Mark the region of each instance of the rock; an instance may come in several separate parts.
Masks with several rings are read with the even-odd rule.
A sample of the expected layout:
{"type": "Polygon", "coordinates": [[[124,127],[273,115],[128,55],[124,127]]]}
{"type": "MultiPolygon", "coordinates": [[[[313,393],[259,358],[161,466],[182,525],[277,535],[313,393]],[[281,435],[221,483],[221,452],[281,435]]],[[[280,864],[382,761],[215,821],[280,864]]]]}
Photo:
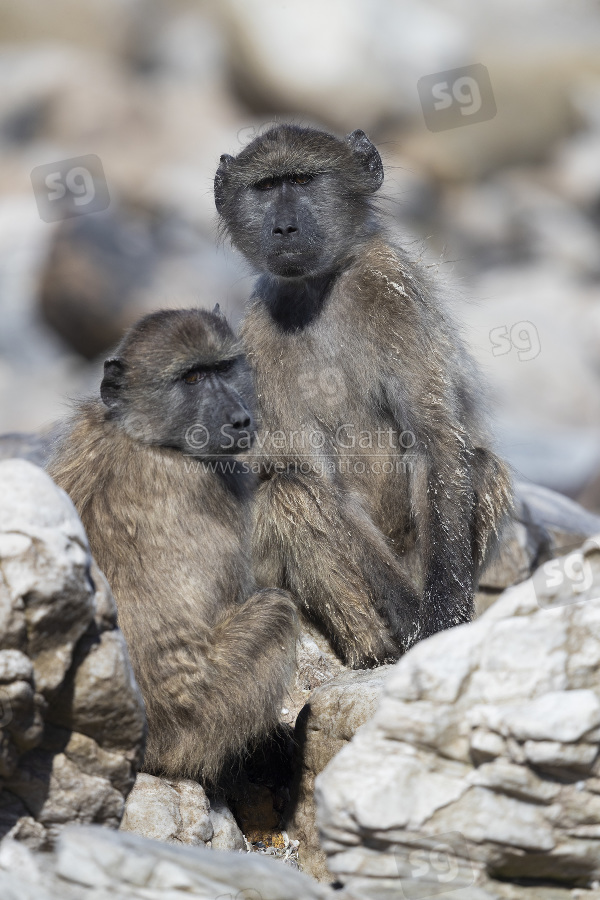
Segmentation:
{"type": "Polygon", "coordinates": [[[499,429],[499,446],[500,452],[522,479],[575,499],[600,469],[600,432],[597,427],[544,425],[534,428],[519,424],[510,425],[505,422],[499,429]],[[568,462],[565,461],[564,446],[572,447],[568,462]]]}
{"type": "Polygon", "coordinates": [[[390,672],[377,711],[316,779],[317,817],[329,871],[358,896],[378,898],[430,896],[443,890],[460,890],[461,899],[514,896],[501,881],[529,880],[562,888],[587,888],[600,878],[597,843],[600,832],[600,761],[597,750],[600,733],[600,646],[597,636],[600,613],[600,536],[588,541],[581,552],[546,563],[532,578],[506,592],[478,621],[441,633],[415,646],[390,672]]]}
{"type": "MultiPolygon", "coordinates": [[[[355,672],[344,667],[330,649],[325,639],[313,628],[306,625],[298,643],[298,671],[286,713],[286,721],[296,722],[297,772],[287,827],[291,837],[300,841],[299,859],[303,869],[321,880],[330,878],[319,842],[313,797],[315,778],[374,712],[388,667],[366,672],[355,672]],[[303,702],[307,704],[296,719],[303,702]]],[[[505,537],[499,557],[483,575],[477,600],[479,614],[498,599],[504,589],[528,579],[539,564],[581,545],[589,536],[600,533],[600,519],[563,496],[539,486],[518,482],[516,486],[516,523],[505,537]]]]}
{"type": "Polygon", "coordinates": [[[515,521],[505,531],[498,556],[482,574],[476,599],[476,613],[480,614],[498,599],[504,589],[521,582],[532,575],[535,569],[542,563],[581,546],[586,539],[600,532],[600,518],[562,495],[541,486],[524,482],[515,482],[515,521]]]}
{"type": "Polygon", "coordinates": [[[61,224],[57,232],[41,279],[39,302],[44,320],[74,349],[89,360],[105,352],[120,340],[125,329],[141,316],[142,310],[135,296],[148,282],[156,261],[155,242],[145,219],[122,210],[111,212],[69,219],[61,224]]]}
{"type": "Polygon", "coordinates": [[[235,268],[232,252],[216,254],[213,243],[198,232],[198,228],[180,214],[170,195],[170,209],[165,206],[166,198],[146,202],[114,201],[109,209],[98,214],[67,219],[58,226],[40,279],[39,308],[44,321],[69,347],[88,360],[107,353],[121,338],[125,330],[146,314],[160,308],[203,306],[212,309],[218,299],[225,315],[235,324],[249,290],[248,279],[242,279],[243,284],[230,289],[229,282],[235,268]]]}
{"type": "MultiPolygon", "coordinates": [[[[73,356],[65,355],[65,345],[40,319],[37,307],[38,282],[52,238],[52,227],[41,221],[31,197],[31,182],[28,171],[23,194],[11,193],[10,201],[5,194],[0,209],[0,287],[2,325],[0,332],[0,432],[45,431],[49,422],[54,422],[65,415],[65,397],[87,392],[98,379],[99,372],[89,373],[89,367],[73,356]]],[[[27,445],[15,441],[4,441],[0,451],[1,456],[27,453],[27,445]]],[[[28,449],[33,461],[42,464],[45,450],[38,454],[35,441],[28,449]]],[[[0,178],[4,169],[0,165],[0,178]]]]}
{"type": "Polygon", "coordinates": [[[347,670],[344,665],[330,647],[328,641],[311,623],[304,619],[302,623],[302,629],[297,641],[296,650],[296,670],[293,683],[290,690],[290,696],[281,712],[281,720],[291,726],[295,725],[298,715],[308,701],[312,691],[347,670]]]}
{"type": "Polygon", "coordinates": [[[444,230],[448,237],[451,252],[469,261],[460,268],[467,275],[504,264],[513,265],[552,262],[561,266],[576,279],[583,277],[594,278],[598,277],[597,238],[593,220],[570,201],[562,197],[559,190],[550,189],[543,178],[525,169],[513,167],[501,170],[482,183],[446,187],[442,195],[441,216],[444,230]]]}
{"type": "Polygon", "coordinates": [[[68,0],[60,0],[55,7],[54,16],[41,0],[32,0],[27,7],[16,7],[9,3],[3,3],[0,9],[0,25],[5,41],[34,42],[53,39],[90,48],[103,48],[117,53],[126,51],[148,15],[148,7],[155,4],[144,4],[136,0],[123,4],[115,0],[99,5],[88,0],[74,5],[68,0]]]}
{"type": "Polygon", "coordinates": [[[591,511],[596,515],[600,514],[600,466],[599,469],[586,485],[577,498],[578,502],[585,508],[591,511]]]}
{"type": "Polygon", "coordinates": [[[175,844],[205,844],[213,837],[213,829],[210,817],[210,805],[202,787],[195,782],[183,779],[177,780],[168,780],[140,773],[128,798],[120,830],[133,832],[149,838],[175,844]]]}
{"type": "Polygon", "coordinates": [[[5,900],[98,900],[109,897],[113,900],[169,900],[179,898],[250,900],[332,900],[339,895],[328,888],[311,881],[308,877],[278,862],[261,858],[257,854],[214,853],[201,847],[183,848],[145,839],[135,835],[89,826],[66,828],[61,835],[56,852],[52,854],[37,854],[12,842],[5,842],[0,851],[0,896],[5,900]]]}
{"type": "MultiPolygon", "coordinates": [[[[510,56],[502,52],[494,33],[494,25],[486,20],[482,33],[475,38],[477,50],[469,52],[469,59],[484,61],[491,79],[496,109],[488,119],[472,123],[474,127],[453,127],[437,132],[429,131],[422,122],[410,130],[398,128],[394,135],[403,151],[438,179],[444,181],[477,181],[505,166],[540,162],[546,158],[549,147],[573,133],[575,122],[570,86],[586,78],[584,73],[598,70],[596,42],[582,33],[567,35],[562,29],[560,44],[539,16],[530,25],[529,40],[522,42],[525,24],[520,11],[518,16],[502,15],[500,29],[512,31],[510,56]]],[[[436,68],[422,68],[421,72],[445,75],[446,71],[465,64],[459,62],[436,68]]],[[[461,16],[461,24],[473,33],[469,16],[461,16]]],[[[487,3],[478,8],[487,17],[489,7],[487,3]]],[[[591,29],[597,30],[597,18],[594,14],[591,29]]]]}
{"type": "Polygon", "coordinates": [[[107,583],[90,556],[84,529],[69,498],[41,469],[21,459],[0,461],[0,634],[0,837],[13,836],[33,847],[50,847],[66,822],[99,823],[117,828],[141,758],[145,733],[144,707],[133,675],[124,641],[116,625],[116,608],[107,583]]]}
{"type": "Polygon", "coordinates": [[[121,831],[133,832],[141,836],[177,845],[210,845],[213,849],[228,850],[239,850],[245,847],[243,837],[230,810],[223,801],[215,801],[211,804],[202,787],[196,782],[184,779],[164,779],[140,773],[127,800],[121,826],[121,831]]]}
{"type": "Polygon", "coordinates": [[[60,428],[55,426],[40,434],[16,433],[0,435],[0,460],[5,459],[18,458],[27,460],[42,468],[46,466],[52,450],[53,443],[59,435],[60,428]]]}
{"type": "Polygon", "coordinates": [[[545,473],[544,457],[534,455],[536,431],[551,439],[554,430],[553,481],[542,481],[549,487],[573,493],[589,478],[589,470],[598,460],[598,422],[600,418],[600,397],[598,369],[598,340],[600,321],[597,314],[599,291],[597,283],[585,284],[573,280],[573,273],[552,258],[540,262],[489,269],[472,281],[469,292],[472,297],[486,298],[485,303],[463,304],[460,315],[466,322],[474,355],[484,370],[491,390],[511,429],[501,443],[501,451],[511,460],[515,451],[514,466],[529,480],[541,482],[545,473]],[[578,446],[584,436],[578,429],[590,430],[590,442],[595,435],[595,450],[586,446],[583,458],[578,446]],[[559,464],[558,440],[574,451],[562,456],[563,476],[559,464]],[[572,457],[580,470],[575,472],[572,457]]]}
{"type": "Polygon", "coordinates": [[[314,792],[315,778],[356,733],[360,726],[371,718],[375,711],[381,690],[391,667],[383,666],[373,670],[348,670],[311,691],[309,701],[299,715],[295,731],[298,748],[296,762],[296,779],[287,830],[291,838],[299,841],[299,862],[302,869],[320,880],[332,880],[325,866],[325,857],[321,849],[315,821],[314,792]]]}
{"type": "Polygon", "coordinates": [[[596,129],[576,135],[559,145],[555,151],[551,175],[556,186],[569,201],[593,212],[600,198],[600,175],[594,163],[600,152],[600,122],[596,122],[596,129]]]}
{"type": "Polygon", "coordinates": [[[556,556],[581,544],[586,539],[600,532],[600,517],[588,511],[576,503],[556,492],[535,484],[519,482],[516,487],[517,495],[523,511],[521,515],[526,522],[527,518],[537,527],[545,529],[550,537],[552,554],[556,556]]]}
{"type": "Polygon", "coordinates": [[[301,21],[297,18],[294,7],[285,3],[275,6],[267,0],[255,0],[251,7],[239,0],[226,0],[218,8],[227,45],[231,75],[238,92],[251,108],[261,111],[289,113],[319,119],[340,130],[352,131],[359,124],[367,131],[385,119],[417,112],[418,95],[402,86],[414,84],[423,73],[442,70],[470,55],[468,32],[461,20],[430,3],[421,4],[408,0],[396,5],[379,0],[374,5],[366,0],[331,0],[325,16],[317,0],[307,0],[301,21]],[[318,16],[320,23],[318,34],[312,26],[318,16]],[[385,17],[386,28],[380,28],[381,17],[385,17]]]}
{"type": "Polygon", "coordinates": [[[209,815],[213,830],[213,835],[210,842],[213,849],[220,850],[245,850],[245,845],[244,839],[232,813],[226,804],[221,800],[211,800],[209,815]]]}

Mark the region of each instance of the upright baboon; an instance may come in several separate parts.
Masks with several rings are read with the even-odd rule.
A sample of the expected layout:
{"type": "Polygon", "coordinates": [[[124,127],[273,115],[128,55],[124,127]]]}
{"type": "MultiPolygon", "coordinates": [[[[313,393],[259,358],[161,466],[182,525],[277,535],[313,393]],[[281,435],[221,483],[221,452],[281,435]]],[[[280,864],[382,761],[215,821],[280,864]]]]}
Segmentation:
{"type": "Polygon", "coordinates": [[[193,309],[157,312],[144,318],[126,334],[113,359],[106,360],[99,398],[82,402],[48,469],[56,482],[70,494],[85,525],[93,554],[107,577],[117,601],[119,623],[129,646],[133,667],[146,704],[149,732],[144,769],[157,774],[198,778],[214,784],[225,766],[275,726],[293,669],[297,615],[292,599],[281,590],[256,590],[250,563],[251,501],[255,477],[235,455],[251,444],[253,391],[249,369],[232,332],[220,313],[193,309]]]}
{"type": "Polygon", "coordinates": [[[481,420],[474,367],[434,286],[388,235],[372,200],[384,177],[379,152],[360,129],[341,140],[327,132],[280,124],[255,139],[235,157],[223,154],[215,179],[215,201],[224,227],[235,244],[261,274],[241,333],[255,378],[262,424],[257,444],[264,457],[264,482],[259,491],[255,533],[255,557],[259,580],[290,589],[327,634],[343,660],[361,666],[397,656],[415,641],[471,618],[476,577],[490,555],[511,504],[510,478],[505,466],[492,452],[481,420]]]}

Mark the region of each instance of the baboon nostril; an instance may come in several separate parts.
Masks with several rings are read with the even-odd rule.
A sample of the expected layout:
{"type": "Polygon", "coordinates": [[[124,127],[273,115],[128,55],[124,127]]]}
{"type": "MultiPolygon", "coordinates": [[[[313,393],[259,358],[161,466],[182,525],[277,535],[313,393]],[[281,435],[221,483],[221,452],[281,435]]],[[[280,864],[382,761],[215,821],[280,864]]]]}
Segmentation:
{"type": "Polygon", "coordinates": [[[286,225],[284,226],[275,226],[272,231],[273,235],[286,236],[290,235],[298,231],[297,227],[293,225],[286,225]]]}
{"type": "Polygon", "coordinates": [[[236,429],[242,429],[250,427],[251,421],[250,417],[247,416],[243,418],[242,417],[236,418],[231,422],[232,427],[236,429]]]}

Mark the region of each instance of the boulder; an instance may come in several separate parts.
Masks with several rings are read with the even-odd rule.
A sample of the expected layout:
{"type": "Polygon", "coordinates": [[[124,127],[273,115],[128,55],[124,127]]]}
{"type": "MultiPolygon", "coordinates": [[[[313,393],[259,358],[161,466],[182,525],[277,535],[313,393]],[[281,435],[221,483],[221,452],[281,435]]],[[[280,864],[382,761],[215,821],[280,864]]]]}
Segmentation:
{"type": "Polygon", "coordinates": [[[185,779],[163,779],[148,774],[140,773],[127,800],[120,831],[134,832],[138,835],[176,845],[208,845],[220,850],[240,850],[245,848],[243,836],[231,812],[223,802],[215,801],[211,804],[201,785],[196,782],[185,779]]]}
{"type": "Polygon", "coordinates": [[[313,690],[296,723],[295,733],[297,744],[295,783],[293,787],[290,818],[287,827],[289,835],[299,842],[298,858],[302,869],[322,881],[330,881],[331,877],[326,867],[324,854],[321,848],[315,820],[314,788],[316,777],[351,739],[361,725],[372,717],[377,707],[380,693],[391,666],[382,666],[373,670],[348,670],[313,690]]]}
{"type": "Polygon", "coordinates": [[[117,828],[142,755],[146,728],[142,699],[133,676],[125,642],[116,624],[116,607],[106,580],[91,558],[85,531],[70,500],[41,469],[24,460],[0,461],[0,702],[0,838],[14,837],[37,849],[51,847],[62,827],[69,822],[98,823],[117,828]]]}
{"type": "Polygon", "coordinates": [[[31,0],[26,7],[18,7],[6,2],[0,3],[0,26],[6,42],[13,41],[35,43],[52,39],[88,48],[99,49],[115,53],[126,53],[137,35],[147,27],[148,16],[154,13],[155,3],[145,4],[137,0],[123,4],[114,0],[99,5],[88,0],[75,4],[68,0],[58,0],[53,14],[41,0],[31,0]]]}
{"type": "Polygon", "coordinates": [[[235,265],[230,250],[217,255],[212,244],[176,208],[166,186],[162,196],[156,179],[154,183],[156,198],[142,202],[139,197],[115,199],[110,208],[100,214],[69,218],[57,225],[40,278],[38,304],[42,319],[72,350],[89,361],[107,354],[120,339],[125,331],[143,316],[160,308],[202,306],[212,309],[218,297],[224,313],[234,323],[238,320],[248,287],[247,276],[243,285],[230,289],[228,280],[235,265]]]}
{"type": "Polygon", "coordinates": [[[332,900],[339,895],[287,866],[254,854],[214,853],[201,847],[190,848],[173,846],[122,832],[115,832],[92,826],[66,828],[61,836],[55,853],[37,854],[13,841],[5,842],[0,851],[0,896],[5,900],[99,900],[109,897],[113,900],[175,900],[180,897],[184,900],[300,900],[332,900]]]}
{"type": "MultiPolygon", "coordinates": [[[[299,860],[303,869],[322,881],[330,880],[315,821],[314,787],[315,778],[336,754],[374,713],[384,681],[391,667],[386,666],[370,671],[354,671],[346,669],[333,653],[324,638],[311,626],[305,626],[297,646],[298,668],[288,707],[284,712],[287,721],[296,722],[296,773],[288,815],[287,828],[289,835],[299,842],[299,860]]],[[[476,601],[477,612],[481,613],[497,600],[504,589],[528,578],[538,565],[582,544],[588,536],[600,532],[600,519],[562,495],[539,486],[517,482],[515,522],[505,535],[499,556],[483,575],[476,601]]]]}
{"type": "Polygon", "coordinates": [[[347,670],[332,649],[327,640],[312,623],[303,618],[302,629],[296,643],[296,670],[286,705],[281,712],[281,720],[294,727],[300,712],[311,697],[311,692],[347,670]]]}
{"type": "Polygon", "coordinates": [[[52,450],[53,442],[59,437],[60,427],[56,425],[46,431],[38,434],[34,433],[10,433],[0,435],[0,460],[18,458],[27,460],[43,468],[47,465],[52,450]]]}
{"type": "Polygon", "coordinates": [[[532,575],[538,566],[547,561],[581,546],[586,539],[600,532],[600,518],[566,497],[545,487],[525,482],[516,482],[515,487],[515,521],[506,529],[498,556],[482,574],[476,598],[476,613],[480,614],[496,601],[504,589],[523,581],[532,575]]]}
{"type": "Polygon", "coordinates": [[[385,682],[378,710],[316,779],[317,818],[329,871],[352,892],[364,898],[423,897],[458,889],[462,900],[518,896],[510,882],[548,884],[547,894],[534,893],[532,897],[560,897],[567,888],[591,888],[600,878],[600,858],[597,851],[600,828],[600,644],[597,637],[600,618],[600,538],[588,541],[580,551],[544,564],[532,579],[508,590],[479,620],[441,633],[415,646],[394,668],[385,682]]]}
{"type": "Polygon", "coordinates": [[[267,0],[255,0],[251,6],[239,0],[227,0],[217,5],[226,45],[232,80],[239,94],[252,109],[269,113],[281,112],[320,120],[341,131],[351,131],[360,124],[365,130],[373,129],[388,117],[394,118],[417,113],[417,91],[409,89],[422,74],[446,69],[471,53],[469,29],[464,26],[463,19],[433,4],[405,0],[400,4],[362,0],[331,0],[325,13],[317,0],[308,0],[303,7],[304,15],[299,20],[293,6],[286,3],[274,5],[267,0]],[[319,29],[313,28],[318,18],[319,29]]]}

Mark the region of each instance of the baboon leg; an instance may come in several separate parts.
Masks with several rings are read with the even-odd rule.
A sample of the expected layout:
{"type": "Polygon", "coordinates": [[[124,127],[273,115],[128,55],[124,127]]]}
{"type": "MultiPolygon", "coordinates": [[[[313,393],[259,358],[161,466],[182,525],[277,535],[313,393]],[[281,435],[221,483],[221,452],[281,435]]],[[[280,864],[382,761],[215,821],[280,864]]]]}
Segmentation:
{"type": "Polygon", "coordinates": [[[279,474],[263,484],[257,493],[254,556],[259,582],[279,584],[289,589],[329,638],[335,650],[345,663],[357,667],[372,665],[399,656],[410,642],[418,607],[418,596],[385,539],[353,495],[345,494],[318,475],[279,474]]]}
{"type": "Polygon", "coordinates": [[[204,784],[214,782],[225,765],[240,755],[276,725],[295,666],[295,646],[298,624],[296,608],[288,594],[274,589],[257,591],[201,640],[195,640],[193,634],[173,636],[156,656],[155,684],[145,684],[149,729],[148,745],[144,766],[148,770],[169,775],[187,773],[187,777],[201,777],[204,784]]]}

